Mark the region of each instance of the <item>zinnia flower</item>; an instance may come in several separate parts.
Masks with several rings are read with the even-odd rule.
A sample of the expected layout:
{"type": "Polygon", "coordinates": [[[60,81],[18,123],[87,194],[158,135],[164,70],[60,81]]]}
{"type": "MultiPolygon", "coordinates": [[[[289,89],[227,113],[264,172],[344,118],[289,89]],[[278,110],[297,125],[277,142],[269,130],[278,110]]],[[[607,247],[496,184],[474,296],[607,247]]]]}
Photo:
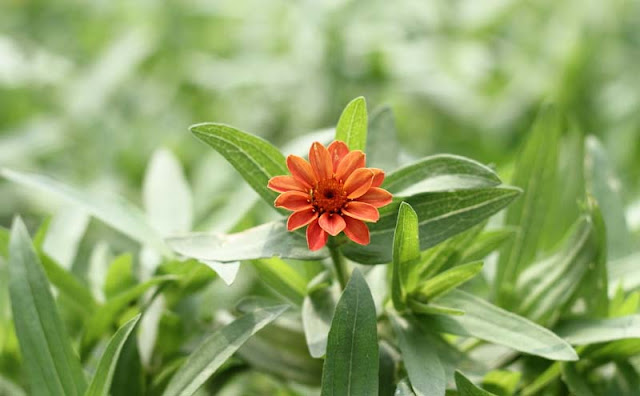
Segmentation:
{"type": "Polygon", "coordinates": [[[288,155],[287,166],[292,175],[272,177],[268,183],[268,188],[281,193],[275,201],[273,205],[293,211],[287,222],[288,231],[292,231],[308,225],[306,232],[308,247],[313,251],[320,249],[327,243],[329,235],[335,236],[343,231],[352,241],[366,246],[370,240],[369,231],[365,222],[376,222],[379,218],[378,208],[389,204],[393,196],[386,190],[379,188],[384,179],[384,172],[378,168],[365,168],[365,154],[359,150],[350,151],[345,142],[335,141],[326,149],[320,142],[313,143],[309,152],[309,162],[297,155],[288,155]]]}

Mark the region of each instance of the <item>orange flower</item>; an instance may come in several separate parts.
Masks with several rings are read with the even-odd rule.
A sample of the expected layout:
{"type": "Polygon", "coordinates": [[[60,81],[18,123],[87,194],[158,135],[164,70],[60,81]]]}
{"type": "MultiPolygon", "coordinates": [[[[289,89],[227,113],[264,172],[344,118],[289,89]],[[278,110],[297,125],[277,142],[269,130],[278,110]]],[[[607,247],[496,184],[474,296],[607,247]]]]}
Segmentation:
{"type": "Polygon", "coordinates": [[[308,225],[306,233],[309,249],[313,251],[321,249],[327,243],[329,235],[335,236],[344,231],[348,238],[359,244],[366,245],[370,242],[369,230],[364,222],[376,222],[379,218],[378,208],[389,204],[392,200],[392,195],[386,190],[379,188],[384,179],[384,172],[378,168],[365,168],[365,154],[359,150],[350,151],[344,142],[334,141],[327,149],[319,142],[312,143],[309,154],[309,162],[299,156],[289,155],[286,162],[291,176],[277,176],[269,179],[268,188],[281,193],[275,201],[273,205],[293,211],[287,222],[288,231],[292,231],[308,225]]]}

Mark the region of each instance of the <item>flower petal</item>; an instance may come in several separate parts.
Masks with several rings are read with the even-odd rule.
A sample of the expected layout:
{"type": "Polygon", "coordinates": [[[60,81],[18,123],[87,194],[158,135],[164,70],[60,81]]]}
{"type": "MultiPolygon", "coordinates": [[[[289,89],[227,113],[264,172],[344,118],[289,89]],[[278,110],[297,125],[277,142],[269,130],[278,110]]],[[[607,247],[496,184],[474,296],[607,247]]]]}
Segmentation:
{"type": "Polygon", "coordinates": [[[331,178],[333,175],[333,169],[332,160],[330,155],[328,151],[322,144],[318,142],[314,142],[311,147],[309,153],[309,158],[311,166],[316,176],[317,180],[325,180],[331,178]]]}
{"type": "Polygon", "coordinates": [[[287,158],[287,166],[293,177],[306,188],[311,188],[315,185],[317,181],[311,166],[308,162],[301,157],[294,155],[289,155],[287,158]]]}
{"type": "Polygon", "coordinates": [[[342,213],[347,216],[360,220],[372,222],[376,222],[379,218],[379,213],[377,209],[373,206],[367,203],[355,201],[349,203],[342,209],[342,213]]]}
{"type": "Polygon", "coordinates": [[[348,238],[357,243],[363,245],[368,245],[370,242],[370,236],[368,228],[366,224],[362,221],[347,217],[345,217],[346,226],[344,231],[348,238]]]}
{"type": "Polygon", "coordinates": [[[374,173],[374,178],[372,183],[372,187],[379,187],[383,183],[385,176],[385,174],[383,170],[376,168],[368,168],[371,169],[374,173]]]}
{"type": "Polygon", "coordinates": [[[333,168],[334,172],[336,172],[340,162],[349,152],[348,146],[344,142],[340,141],[334,141],[328,146],[328,150],[330,154],[332,160],[333,168]]]}
{"type": "Polygon", "coordinates": [[[371,186],[373,181],[374,175],[373,171],[368,168],[361,168],[355,170],[347,179],[344,184],[344,189],[347,194],[347,198],[352,199],[358,198],[367,192],[371,186]]]}
{"type": "Polygon", "coordinates": [[[281,194],[277,197],[274,203],[274,207],[281,207],[293,211],[299,211],[312,208],[310,195],[307,193],[296,191],[289,191],[281,194]]]}
{"type": "Polygon", "coordinates": [[[345,221],[340,214],[336,214],[325,213],[319,217],[319,225],[328,233],[333,236],[338,235],[342,231],[343,231],[346,225],[345,221]]]}
{"type": "Polygon", "coordinates": [[[336,178],[339,180],[346,180],[356,169],[363,168],[366,162],[366,156],[361,150],[355,150],[348,153],[340,162],[337,167],[336,172],[336,178]]]}
{"type": "Polygon", "coordinates": [[[295,212],[290,215],[287,222],[287,227],[289,231],[293,231],[302,227],[310,223],[318,217],[316,212],[312,209],[307,209],[295,212]]]}
{"type": "Polygon", "coordinates": [[[295,179],[294,177],[286,175],[287,176],[276,176],[270,179],[268,183],[268,188],[278,192],[295,191],[309,192],[309,189],[295,179]]]}
{"type": "Polygon", "coordinates": [[[382,188],[372,187],[363,195],[356,200],[359,202],[363,202],[371,205],[376,208],[380,208],[392,202],[392,194],[382,188]]]}
{"type": "Polygon", "coordinates": [[[320,249],[325,246],[328,240],[328,235],[322,228],[319,224],[319,220],[314,220],[309,226],[306,231],[306,235],[308,246],[311,251],[315,251],[320,249]]]}

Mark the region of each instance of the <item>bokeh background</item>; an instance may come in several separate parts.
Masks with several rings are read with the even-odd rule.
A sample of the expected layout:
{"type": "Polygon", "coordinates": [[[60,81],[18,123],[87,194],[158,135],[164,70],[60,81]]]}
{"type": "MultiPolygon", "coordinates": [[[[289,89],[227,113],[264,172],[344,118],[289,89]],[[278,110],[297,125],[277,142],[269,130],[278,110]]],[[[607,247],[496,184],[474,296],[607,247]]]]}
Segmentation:
{"type": "MultiPolygon", "coordinates": [[[[228,165],[188,133],[188,125],[204,121],[224,122],[266,138],[280,146],[305,133],[334,125],[344,105],[351,99],[364,94],[371,110],[380,105],[390,105],[395,112],[399,136],[405,152],[418,157],[442,151],[464,155],[508,170],[541,102],[554,101],[568,116],[570,127],[584,134],[595,134],[602,140],[620,177],[623,197],[637,224],[640,158],[640,1],[542,0],[431,1],[263,0],[88,1],[3,0],[0,4],[0,166],[44,173],[71,184],[116,192],[139,204],[144,171],[154,150],[166,146],[180,159],[194,192],[197,219],[213,209],[240,182],[228,165]]],[[[46,212],[46,199],[0,180],[0,224],[8,226],[14,212],[35,218],[46,212]]]]}

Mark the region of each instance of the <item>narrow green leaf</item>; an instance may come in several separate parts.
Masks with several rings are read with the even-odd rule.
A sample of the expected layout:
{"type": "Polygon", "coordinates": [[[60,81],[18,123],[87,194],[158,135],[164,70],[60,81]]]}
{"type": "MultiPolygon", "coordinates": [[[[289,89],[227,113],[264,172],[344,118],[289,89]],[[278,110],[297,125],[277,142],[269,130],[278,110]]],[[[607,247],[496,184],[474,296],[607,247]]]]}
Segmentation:
{"type": "Polygon", "coordinates": [[[2,227],[0,227],[0,256],[7,258],[8,258],[8,254],[9,242],[10,236],[9,231],[2,227]]]}
{"type": "Polygon", "coordinates": [[[399,153],[400,151],[397,136],[395,120],[393,112],[390,107],[384,106],[373,111],[369,121],[367,140],[367,165],[371,167],[383,169],[388,172],[397,168],[399,164],[399,153]]]}
{"type": "Polygon", "coordinates": [[[116,332],[109,342],[99,361],[96,371],[84,396],[108,396],[110,390],[111,384],[118,360],[123,347],[126,341],[140,318],[140,314],[127,322],[116,332]]]}
{"type": "Polygon", "coordinates": [[[257,260],[253,261],[253,265],[257,273],[260,280],[279,294],[298,306],[302,305],[306,292],[306,282],[299,273],[294,270],[289,264],[282,260],[274,257],[275,258],[257,260]]]}
{"type": "Polygon", "coordinates": [[[424,282],[417,293],[418,297],[426,302],[436,297],[444,295],[464,283],[471,279],[481,271],[483,266],[483,262],[480,261],[476,262],[460,265],[447,270],[424,282]]]}
{"type": "Polygon", "coordinates": [[[211,261],[228,262],[276,257],[292,259],[308,260],[321,259],[329,256],[329,251],[325,248],[314,252],[309,250],[304,233],[294,232],[289,232],[286,227],[285,222],[280,220],[261,225],[238,233],[226,235],[207,233],[193,233],[182,236],[178,236],[167,239],[168,245],[178,253],[184,256],[204,261],[211,261]]]}
{"type": "Polygon", "coordinates": [[[455,371],[455,377],[456,385],[458,390],[459,396],[496,396],[495,394],[491,393],[480,388],[475,385],[463,375],[460,371],[455,371]]]}
{"type": "Polygon", "coordinates": [[[556,330],[557,334],[573,345],[579,345],[597,343],[632,338],[640,338],[640,315],[630,315],[622,317],[606,319],[582,319],[567,321],[560,324],[556,330]]]}
{"type": "Polygon", "coordinates": [[[391,346],[387,341],[381,340],[379,343],[379,373],[378,377],[379,391],[379,396],[393,396],[395,392],[396,375],[401,358],[395,347],[391,346]]]}
{"type": "Polygon", "coordinates": [[[589,386],[585,380],[586,378],[584,374],[580,374],[577,370],[576,365],[571,363],[562,363],[562,379],[568,387],[570,392],[574,395],[585,396],[595,396],[595,393],[591,390],[589,386]]]}
{"type": "Polygon", "coordinates": [[[144,214],[129,202],[117,196],[108,197],[100,194],[94,194],[79,190],[44,176],[19,172],[4,168],[0,170],[0,175],[16,183],[29,187],[58,198],[70,204],[81,208],[113,228],[141,243],[149,246],[164,254],[171,254],[162,239],[149,224],[144,214]]]}
{"type": "Polygon", "coordinates": [[[550,107],[542,109],[532,129],[530,138],[517,158],[516,167],[512,182],[516,186],[523,188],[524,196],[508,209],[505,224],[509,226],[520,227],[514,239],[505,246],[500,256],[495,281],[498,306],[508,306],[516,302],[513,295],[516,289],[515,285],[519,275],[535,258],[543,233],[543,228],[547,219],[546,214],[553,203],[556,192],[554,188],[556,178],[558,154],[558,145],[561,121],[557,111],[550,107]]]}
{"type": "Polygon", "coordinates": [[[516,230],[512,228],[501,229],[486,231],[477,236],[474,242],[469,246],[465,250],[461,260],[467,262],[480,260],[485,258],[491,253],[498,249],[515,235],[516,230]]]}
{"type": "Polygon", "coordinates": [[[340,297],[340,286],[336,283],[325,283],[326,273],[319,275],[310,282],[308,295],[305,297],[302,308],[302,319],[306,340],[310,355],[315,358],[320,358],[324,356],[326,352],[327,340],[336,305],[340,297]]]}
{"type": "Polygon", "coordinates": [[[391,322],[394,329],[402,355],[404,363],[413,389],[416,395],[421,396],[430,396],[445,395],[446,383],[445,371],[429,334],[417,324],[394,315],[391,318],[391,322]]]}
{"type": "Polygon", "coordinates": [[[128,337],[124,344],[117,362],[110,391],[111,395],[146,395],[146,386],[144,369],[142,366],[140,353],[136,337],[128,337]]]}
{"type": "Polygon", "coordinates": [[[352,243],[346,244],[342,250],[347,257],[354,261],[366,264],[376,264],[387,263],[393,260],[391,256],[393,239],[400,202],[408,202],[417,214],[419,221],[420,249],[424,250],[474,226],[497,212],[509,204],[520,194],[520,190],[507,187],[424,193],[394,201],[393,203],[380,209],[380,218],[378,222],[369,225],[371,240],[369,245],[363,246],[352,243]]]}
{"type": "Polygon", "coordinates": [[[430,192],[481,188],[494,187],[502,183],[494,171],[481,163],[464,157],[446,154],[441,154],[424,158],[414,163],[405,166],[387,175],[382,187],[393,193],[406,196],[424,192],[430,192]]]}
{"type": "Polygon", "coordinates": [[[375,396],[378,392],[378,366],[379,362],[375,304],[365,280],[357,268],[353,273],[337,305],[328,338],[327,351],[323,372],[321,395],[368,395],[375,396]]]}
{"type": "Polygon", "coordinates": [[[171,379],[163,395],[168,396],[176,395],[185,396],[193,395],[220,366],[230,357],[253,335],[274,320],[287,309],[287,306],[275,306],[254,311],[239,318],[212,334],[192,353],[184,364],[171,379]]]}
{"type": "Polygon", "coordinates": [[[561,366],[562,362],[553,362],[547,369],[528,385],[522,390],[522,396],[535,396],[539,394],[541,390],[554,381],[561,375],[561,366]]]}
{"type": "MultiPolygon", "coordinates": [[[[212,147],[222,155],[240,174],[251,187],[271,206],[279,194],[267,188],[268,180],[275,176],[288,174],[284,156],[278,149],[263,139],[246,133],[227,125],[212,123],[202,123],[190,127],[191,132],[198,138],[212,147]]],[[[288,212],[280,209],[281,214],[288,212]]]]}
{"type": "Polygon", "coordinates": [[[425,303],[418,301],[411,296],[408,300],[407,304],[411,311],[416,314],[439,315],[463,315],[466,313],[461,310],[448,307],[432,303],[425,303]]]}
{"type": "Polygon", "coordinates": [[[9,255],[9,288],[15,328],[22,354],[25,370],[31,393],[39,395],[60,395],[65,396],[82,395],[87,386],[79,359],[71,347],[71,343],[57,310],[45,275],[22,220],[18,217],[14,220],[11,232],[9,255]]]}
{"type": "Polygon", "coordinates": [[[66,270],[45,254],[41,252],[40,257],[42,266],[46,273],[47,277],[51,283],[57,288],[59,292],[65,295],[82,311],[86,314],[93,314],[97,304],[89,288],[82,283],[74,274],[66,270]]]}
{"type": "Polygon", "coordinates": [[[366,104],[364,97],[358,97],[353,100],[346,106],[341,115],[336,127],[336,135],[335,140],[339,140],[346,143],[350,150],[365,150],[367,138],[367,126],[368,122],[366,104]]]}
{"type": "Polygon", "coordinates": [[[471,336],[491,342],[509,347],[519,351],[553,360],[577,360],[578,356],[571,346],[564,340],[549,330],[511,312],[502,309],[472,295],[459,290],[455,290],[450,293],[435,300],[436,303],[462,310],[466,313],[461,316],[433,316],[427,317],[444,332],[464,336],[471,336]]]}
{"type": "Polygon", "coordinates": [[[401,311],[405,308],[405,302],[407,291],[408,277],[410,272],[409,269],[420,257],[420,247],[418,229],[418,216],[411,206],[407,202],[402,202],[400,206],[393,240],[392,285],[391,295],[393,304],[396,310],[401,311]]]}

